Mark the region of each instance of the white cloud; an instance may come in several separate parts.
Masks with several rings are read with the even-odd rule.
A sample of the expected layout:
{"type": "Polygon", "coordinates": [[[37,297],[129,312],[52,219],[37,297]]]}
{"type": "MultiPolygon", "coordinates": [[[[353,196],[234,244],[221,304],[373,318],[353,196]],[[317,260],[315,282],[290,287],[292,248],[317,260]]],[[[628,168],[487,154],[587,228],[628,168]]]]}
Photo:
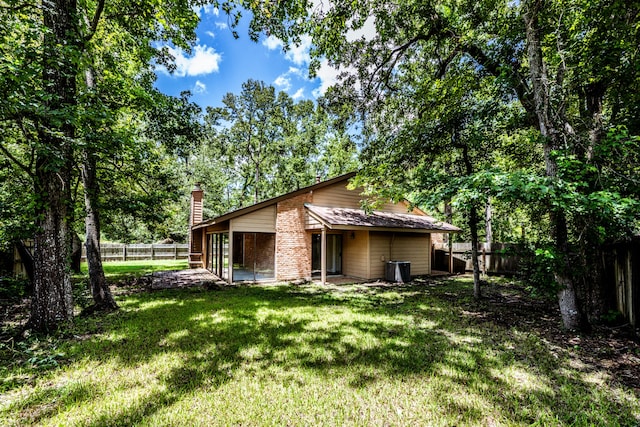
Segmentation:
{"type": "Polygon", "coordinates": [[[346,38],[348,42],[352,42],[364,37],[365,40],[370,41],[374,39],[377,34],[375,23],[375,18],[370,15],[364,23],[362,27],[357,30],[351,30],[346,33],[346,38]]]}
{"type": "Polygon", "coordinates": [[[217,28],[222,30],[226,30],[228,28],[228,24],[224,22],[218,21],[219,22],[215,22],[216,29],[217,28]]]}
{"type": "Polygon", "coordinates": [[[202,93],[206,93],[206,86],[205,84],[198,80],[195,83],[193,90],[193,92],[197,94],[202,93]]]}
{"type": "Polygon", "coordinates": [[[291,81],[287,74],[284,74],[279,76],[275,79],[274,84],[280,88],[282,89],[280,90],[288,91],[291,87],[291,81]]]}
{"type": "Polygon", "coordinates": [[[309,52],[311,45],[311,41],[312,41],[310,36],[303,36],[300,45],[291,46],[289,50],[285,53],[285,57],[292,62],[297,65],[309,64],[310,58],[309,52]]]}
{"type": "Polygon", "coordinates": [[[303,97],[304,95],[304,88],[300,88],[296,93],[291,96],[293,100],[297,100],[303,97]]]}
{"type": "MultiPolygon", "coordinates": [[[[310,36],[302,36],[300,44],[291,46],[289,48],[285,53],[285,58],[298,66],[310,63],[310,56],[309,52],[312,40],[310,36]]],[[[284,44],[281,40],[274,36],[269,36],[261,43],[270,50],[275,50],[279,48],[284,48],[284,44]]]]}
{"type": "Polygon", "coordinates": [[[207,4],[203,6],[192,6],[192,10],[196,13],[199,18],[202,17],[202,13],[203,11],[205,15],[208,15],[219,16],[219,9],[213,5],[209,4],[207,4]]]}
{"type": "MultiPolygon", "coordinates": [[[[198,45],[194,48],[192,56],[186,56],[182,49],[169,47],[169,52],[175,59],[176,70],[173,74],[179,77],[203,75],[214,73],[219,71],[219,64],[222,59],[221,55],[212,48],[205,45],[198,45]]],[[[159,67],[159,70],[168,74],[164,67],[159,67]]]]}
{"type": "Polygon", "coordinates": [[[218,16],[219,14],[219,9],[213,5],[211,4],[207,4],[202,7],[202,10],[203,8],[205,14],[209,15],[218,16]]]}
{"type": "Polygon", "coordinates": [[[206,31],[205,34],[206,34],[212,38],[215,38],[215,33],[211,31],[206,31]]]}
{"type": "Polygon", "coordinates": [[[303,72],[302,69],[294,67],[289,67],[288,74],[293,74],[304,78],[303,72]]]}
{"type": "Polygon", "coordinates": [[[282,48],[283,46],[283,42],[279,39],[276,37],[272,35],[268,37],[262,42],[263,46],[267,47],[270,50],[274,50],[278,48],[282,48]]]}
{"type": "Polygon", "coordinates": [[[317,72],[317,76],[322,84],[312,92],[313,96],[317,98],[325,93],[329,87],[336,83],[338,77],[341,71],[329,65],[328,60],[323,59],[317,72]]]}

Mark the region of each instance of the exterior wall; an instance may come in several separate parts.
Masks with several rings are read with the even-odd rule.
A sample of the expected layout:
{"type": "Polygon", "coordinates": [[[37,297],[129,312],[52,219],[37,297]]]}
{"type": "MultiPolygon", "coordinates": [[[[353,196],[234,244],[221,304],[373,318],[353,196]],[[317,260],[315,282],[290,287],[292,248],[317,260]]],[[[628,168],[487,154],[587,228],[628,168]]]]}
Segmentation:
{"type": "Polygon", "coordinates": [[[408,261],[412,264],[410,265],[411,275],[423,275],[431,273],[431,243],[429,234],[397,234],[392,247],[392,259],[400,261],[408,261]]]}
{"type": "Polygon", "coordinates": [[[385,265],[387,261],[391,260],[390,247],[391,235],[387,233],[375,232],[371,232],[369,236],[369,253],[370,265],[369,276],[366,278],[383,278],[385,274],[385,265]]]}
{"type": "Polygon", "coordinates": [[[345,232],[343,235],[343,245],[342,260],[343,274],[347,276],[359,278],[369,278],[369,267],[370,263],[369,250],[369,231],[357,231],[355,232],[345,232]]]}
{"type": "Polygon", "coordinates": [[[385,274],[385,268],[386,262],[393,260],[400,261],[409,261],[411,264],[411,275],[431,274],[431,243],[429,234],[414,234],[370,232],[370,274],[368,278],[382,278],[385,274]]]}
{"type": "Polygon", "coordinates": [[[356,190],[347,190],[347,182],[340,182],[333,185],[315,190],[312,199],[311,203],[319,206],[361,209],[360,201],[361,200],[360,191],[356,190]]]}
{"type": "Polygon", "coordinates": [[[276,214],[276,280],[291,280],[311,277],[311,234],[305,231],[305,215],[304,203],[311,203],[311,193],[306,193],[277,203],[276,214]]]}
{"type": "Polygon", "coordinates": [[[305,228],[308,230],[320,230],[322,229],[322,225],[319,221],[314,218],[305,210],[305,228]]]}
{"type": "Polygon", "coordinates": [[[432,245],[435,244],[443,244],[445,241],[445,234],[441,233],[432,233],[431,236],[431,241],[432,245]]]}
{"type": "MultiPolygon", "coordinates": [[[[347,182],[340,182],[333,185],[319,189],[314,191],[312,203],[319,206],[357,209],[361,209],[361,200],[364,198],[361,196],[362,188],[358,188],[350,191],[347,187],[347,182]]],[[[393,203],[389,202],[383,204],[377,208],[377,210],[395,213],[408,214],[415,213],[407,211],[407,206],[403,203],[393,203]]]]}
{"type": "Polygon", "coordinates": [[[276,231],[276,206],[269,206],[257,211],[235,218],[231,220],[234,231],[251,232],[262,232],[267,233],[276,231]]]}

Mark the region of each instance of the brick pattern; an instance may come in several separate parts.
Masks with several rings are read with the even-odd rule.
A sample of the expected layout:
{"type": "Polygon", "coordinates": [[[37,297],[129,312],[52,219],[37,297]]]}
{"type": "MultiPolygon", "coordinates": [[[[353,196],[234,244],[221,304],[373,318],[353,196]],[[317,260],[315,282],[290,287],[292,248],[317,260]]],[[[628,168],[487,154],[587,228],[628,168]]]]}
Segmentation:
{"type": "Polygon", "coordinates": [[[276,280],[291,280],[311,277],[311,234],[305,231],[305,214],[304,203],[312,203],[312,193],[306,193],[295,197],[281,201],[277,204],[276,229],[276,280]]]}

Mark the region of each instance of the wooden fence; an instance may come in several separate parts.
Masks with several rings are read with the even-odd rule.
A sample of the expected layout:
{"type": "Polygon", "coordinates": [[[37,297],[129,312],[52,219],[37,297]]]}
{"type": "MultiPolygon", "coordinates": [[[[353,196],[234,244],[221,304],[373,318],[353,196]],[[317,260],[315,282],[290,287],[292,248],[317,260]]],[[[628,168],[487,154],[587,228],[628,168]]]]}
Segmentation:
{"type": "MultiPolygon", "coordinates": [[[[177,260],[188,259],[189,253],[189,244],[117,244],[101,243],[101,254],[103,262],[116,261],[149,260],[177,260]]],[[[83,246],[82,257],[82,261],[86,261],[86,252],[83,246]]]]}
{"type": "Polygon", "coordinates": [[[629,322],[632,326],[639,327],[640,325],[638,318],[640,311],[640,235],[629,242],[619,243],[610,248],[612,255],[612,259],[605,263],[605,269],[607,281],[607,285],[615,288],[616,296],[617,308],[629,322]]]}
{"type": "MultiPolygon", "coordinates": [[[[478,260],[481,271],[486,274],[515,274],[518,270],[520,262],[520,258],[516,253],[518,248],[518,244],[506,243],[480,243],[478,250],[478,260]]],[[[458,272],[473,271],[472,254],[472,244],[469,242],[465,243],[452,243],[453,267],[453,271],[458,272]]],[[[436,244],[434,248],[436,250],[434,264],[438,265],[443,262],[447,262],[449,250],[448,244],[436,244]]]]}

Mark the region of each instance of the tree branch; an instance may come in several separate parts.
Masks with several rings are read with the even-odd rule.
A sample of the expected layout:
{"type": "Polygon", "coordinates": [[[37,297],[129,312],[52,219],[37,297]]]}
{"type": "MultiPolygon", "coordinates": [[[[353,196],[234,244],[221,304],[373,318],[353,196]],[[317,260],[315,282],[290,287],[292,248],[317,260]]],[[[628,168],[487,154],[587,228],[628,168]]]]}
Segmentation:
{"type": "Polygon", "coordinates": [[[16,165],[30,176],[34,178],[34,175],[32,171],[25,165],[21,162],[2,144],[0,144],[0,151],[16,165]]]}
{"type": "Polygon", "coordinates": [[[105,0],[98,0],[92,21],[91,21],[88,32],[84,39],[85,44],[90,41],[94,35],[97,29],[103,10],[104,10],[105,0]]]}
{"type": "Polygon", "coordinates": [[[0,4],[0,9],[7,10],[12,12],[16,12],[31,8],[33,9],[37,9],[37,7],[35,4],[26,2],[16,5],[12,5],[0,4]]]}
{"type": "MultiPolygon", "coordinates": [[[[513,88],[520,102],[527,113],[528,118],[532,123],[536,123],[536,115],[535,102],[533,98],[532,93],[524,77],[517,69],[518,62],[508,64],[512,77],[513,88]]],[[[502,70],[504,65],[490,58],[477,46],[473,44],[467,44],[461,47],[461,51],[468,55],[491,74],[496,77],[500,76],[502,70]]]]}

